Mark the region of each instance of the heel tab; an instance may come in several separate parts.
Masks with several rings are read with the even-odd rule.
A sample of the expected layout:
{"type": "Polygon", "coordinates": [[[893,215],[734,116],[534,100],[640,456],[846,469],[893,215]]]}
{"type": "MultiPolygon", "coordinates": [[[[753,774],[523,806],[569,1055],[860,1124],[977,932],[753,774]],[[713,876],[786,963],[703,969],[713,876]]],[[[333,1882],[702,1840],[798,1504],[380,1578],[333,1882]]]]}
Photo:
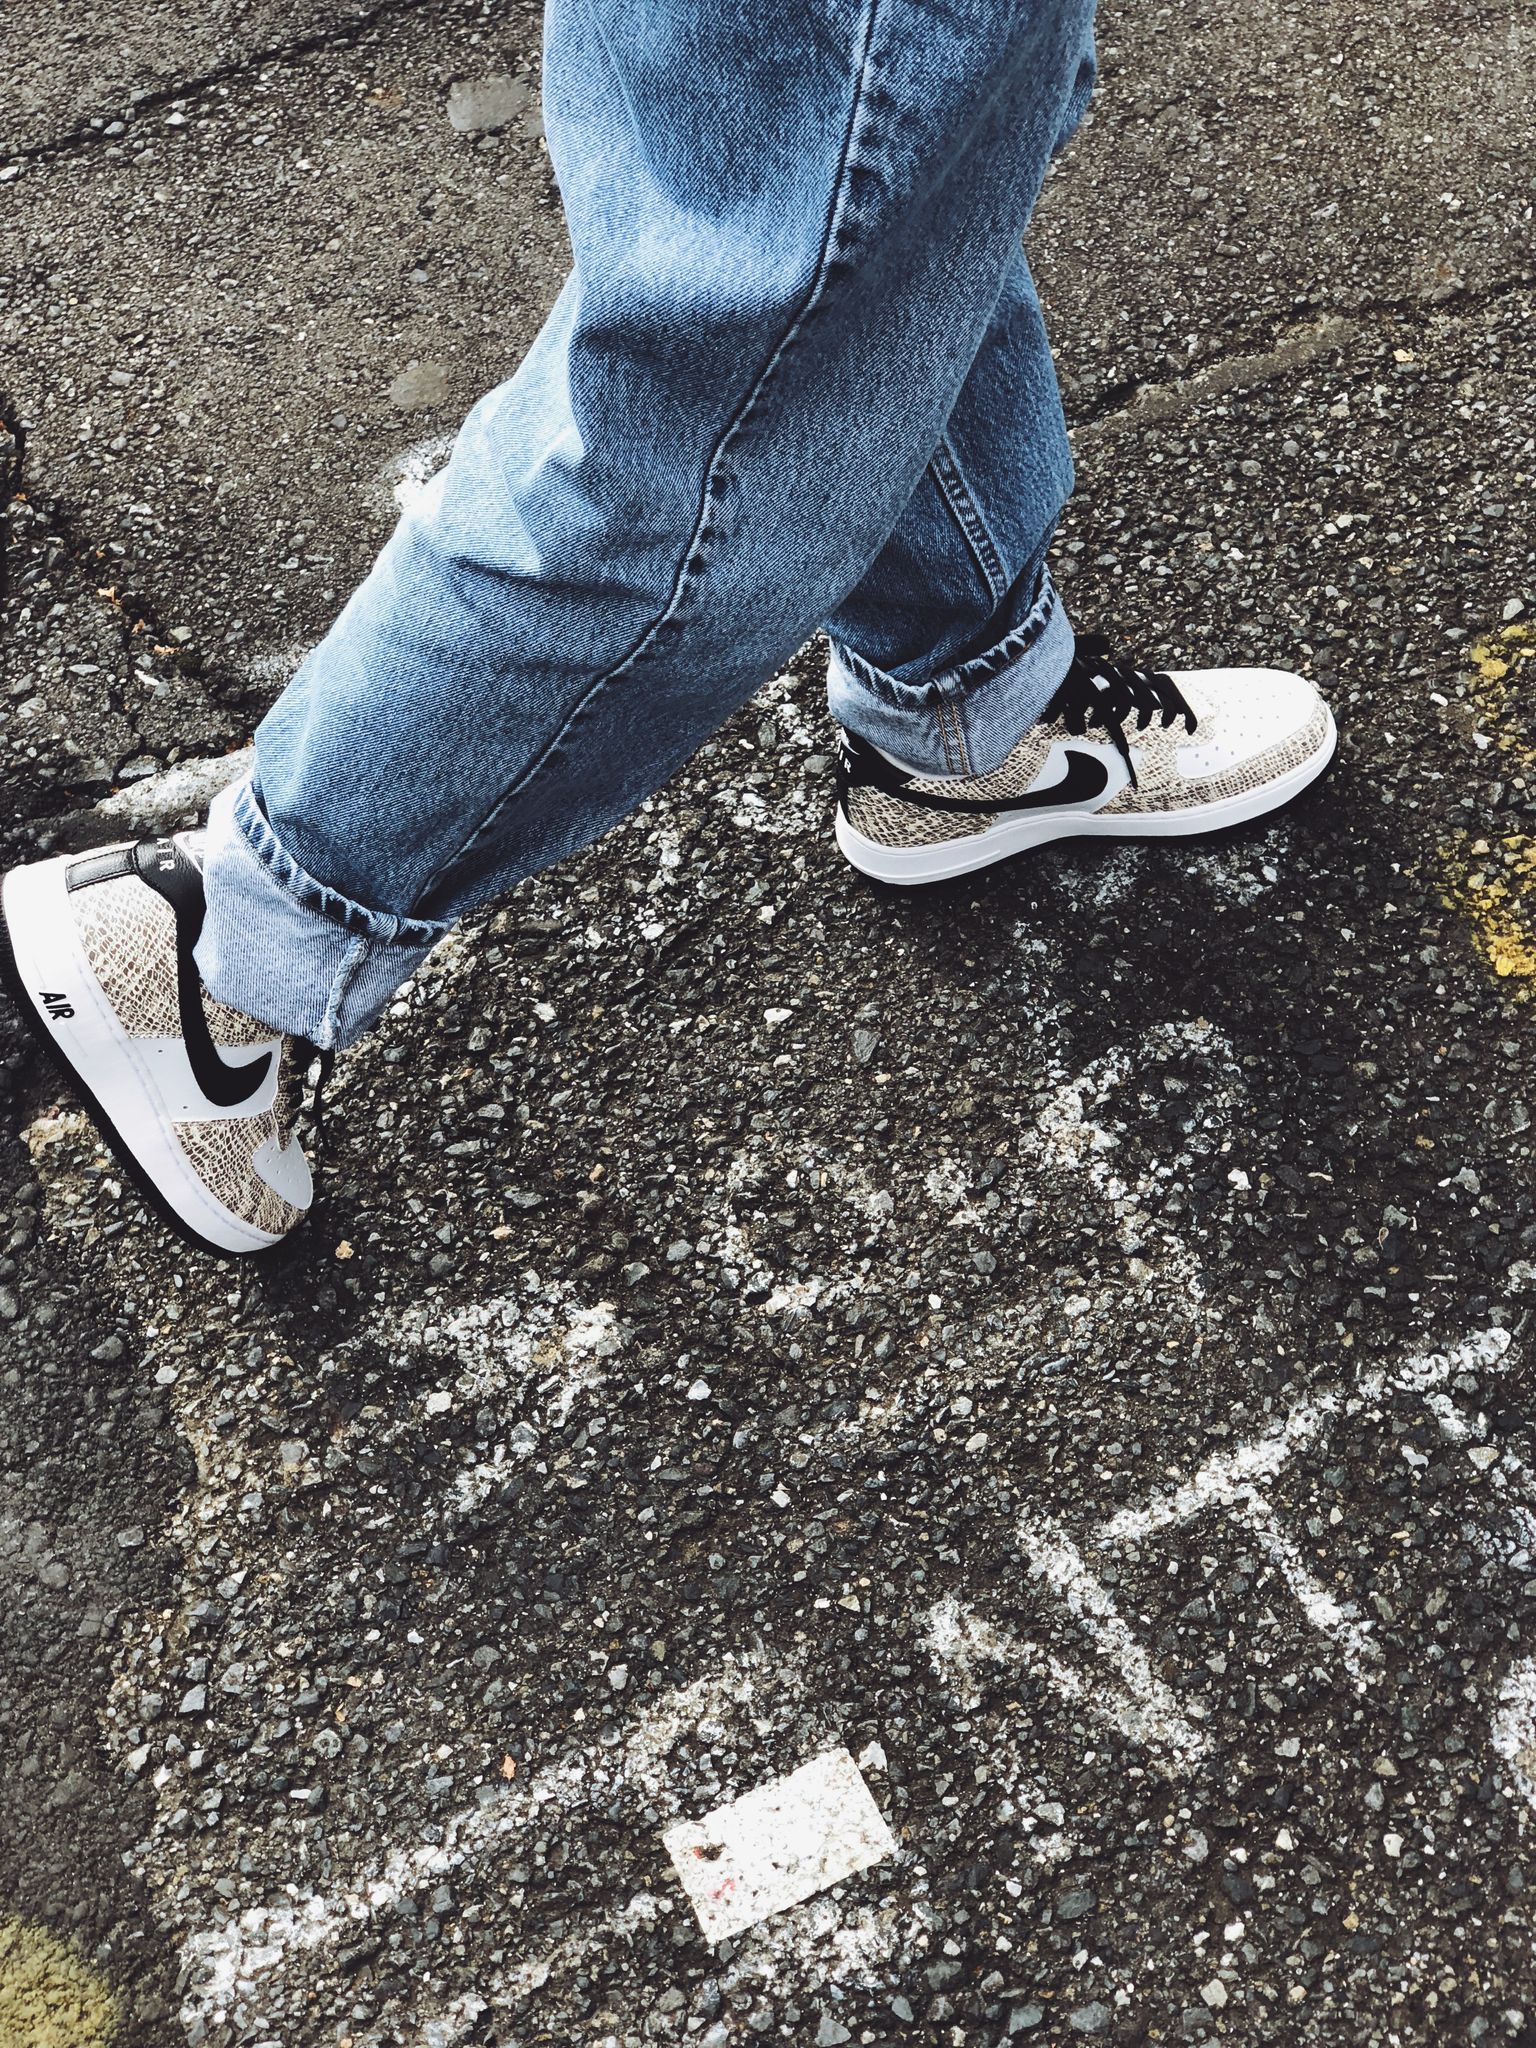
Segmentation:
{"type": "Polygon", "coordinates": [[[73,892],[100,882],[119,879],[135,874],[134,857],[135,849],[132,844],[125,844],[82,856],[71,861],[66,869],[65,878],[66,892],[73,892]]]}

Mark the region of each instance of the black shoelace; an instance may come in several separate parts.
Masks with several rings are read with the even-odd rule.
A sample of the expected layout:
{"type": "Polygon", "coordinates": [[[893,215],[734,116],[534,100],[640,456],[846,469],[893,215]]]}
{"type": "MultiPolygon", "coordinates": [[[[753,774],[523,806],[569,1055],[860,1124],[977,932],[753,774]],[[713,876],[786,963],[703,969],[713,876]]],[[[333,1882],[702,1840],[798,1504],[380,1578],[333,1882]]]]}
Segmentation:
{"type": "Polygon", "coordinates": [[[1166,730],[1182,717],[1187,732],[1193,734],[1199,721],[1168,673],[1141,669],[1112,659],[1108,640],[1096,635],[1079,637],[1072,665],[1044,713],[1045,722],[1062,722],[1070,733],[1083,737],[1090,726],[1100,726],[1108,733],[1125,763],[1133,788],[1138,781],[1125,731],[1126,722],[1134,715],[1137,731],[1144,731],[1155,717],[1166,730]]]}
{"type": "Polygon", "coordinates": [[[0,392],[0,628],[4,627],[9,593],[9,523],[8,510],[12,502],[21,493],[27,432],[18,404],[5,393],[0,392]]]}
{"type": "Polygon", "coordinates": [[[317,1048],[310,1041],[294,1038],[285,1060],[280,1099],[276,1105],[279,1127],[288,1138],[303,1132],[311,1141],[317,1158],[323,1152],[325,1140],[325,1093],[335,1065],[334,1050],[317,1048]],[[319,1064],[306,1106],[305,1092],[308,1075],[319,1064]]]}
{"type": "Polygon", "coordinates": [[[317,1159],[324,1153],[326,1141],[325,1094],[333,1073],[336,1056],[334,1049],[306,1047],[314,1054],[312,1064],[318,1065],[310,1095],[306,1124],[317,1159]]]}

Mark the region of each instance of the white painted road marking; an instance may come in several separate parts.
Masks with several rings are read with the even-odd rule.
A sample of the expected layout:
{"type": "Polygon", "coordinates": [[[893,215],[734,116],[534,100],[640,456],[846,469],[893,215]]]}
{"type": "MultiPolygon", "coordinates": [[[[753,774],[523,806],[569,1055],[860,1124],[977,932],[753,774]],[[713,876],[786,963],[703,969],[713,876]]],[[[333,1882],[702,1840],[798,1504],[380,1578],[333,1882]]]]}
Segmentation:
{"type": "Polygon", "coordinates": [[[1511,1766],[1520,1789],[1532,1806],[1536,1809],[1536,1659],[1530,1659],[1516,1666],[1506,1675],[1491,1730],[1493,1747],[1511,1766]]]}
{"type": "MultiPolygon", "coordinates": [[[[1305,1619],[1334,1643],[1347,1670],[1368,1684],[1376,1650],[1352,1605],[1324,1587],[1277,1522],[1267,1491],[1296,1450],[1394,1394],[1421,1394],[1447,1440],[1479,1449],[1484,1425],[1456,1409],[1442,1389],[1461,1372],[1506,1372],[1515,1355],[1508,1332],[1492,1327],[1446,1353],[1426,1353],[1305,1398],[1275,1427],[1075,1539],[1033,1511],[1018,1523],[1019,1543],[1039,1580],[1070,1615],[1103,1662],[1083,1668],[948,1599],[925,1617],[928,1648],[953,1697],[968,1711],[981,1700],[980,1669],[989,1664],[1022,1669],[1143,1748],[1170,1777],[1190,1771],[1209,1746],[1198,1700],[1184,1701],[1152,1671],[1149,1655],[1084,1555],[1177,1528],[1211,1511],[1224,1512],[1264,1546],[1285,1577],[1305,1619]]],[[[713,1743],[731,1714],[757,1712],[767,1675],[781,1688],[798,1663],[757,1654],[727,1658],[722,1668],[654,1701],[635,1717],[618,1749],[567,1753],[516,1790],[448,1817],[440,1841],[397,1847],[328,1898],[289,1887],[289,1905],[251,1909],[183,1942],[190,1979],[183,2020],[255,2022],[269,1986],[304,1952],[328,1947],[428,1881],[515,1849],[535,1825],[575,1818],[622,1783],[673,1816],[683,1802],[671,1753],[684,1733],[713,1743]]],[[[899,1937],[888,1910],[826,1922],[826,1902],[786,1915],[832,1885],[896,1852],[896,1844],[851,1756],[840,1748],[696,1821],[675,1821],[663,1837],[707,1938],[715,1942],[784,1913],[750,1938],[781,1958],[797,1957],[818,1983],[863,1969],[899,1937]]],[[[501,2004],[517,2003],[588,1956],[629,1941],[673,1909],[669,1899],[640,1894],[620,1910],[597,1916],[542,1957],[525,1958],[481,1988],[501,2004]]],[[[1492,1745],[1511,1767],[1518,1790],[1536,1807],[1536,1659],[1510,1671],[1493,1718],[1492,1745]]],[[[1536,1549],[1536,1482],[1511,1451],[1473,1463],[1509,1522],[1498,1555],[1525,1564],[1536,1549]]],[[[1010,1795],[1059,1828],[1062,1808],[1029,1779],[1026,1747],[1006,1728],[1010,1795]]],[[[458,2041],[474,2016],[445,2010],[432,2024],[442,2048],[458,2041]]],[[[1034,1860],[1048,1862],[1075,1846],[1060,1832],[1030,1844],[1034,1860]]],[[[545,1390],[564,1397],[558,1377],[545,1390]]]]}
{"type": "Polygon", "coordinates": [[[1333,1640],[1348,1674],[1363,1685],[1380,1661],[1380,1652],[1354,1602],[1340,1602],[1312,1573],[1297,1546],[1277,1527],[1270,1502],[1256,1492],[1233,1508],[1254,1534],[1264,1552],[1278,1568],[1306,1619],[1317,1631],[1333,1640]]]}
{"type": "Polygon", "coordinates": [[[895,1853],[897,1846],[851,1754],[841,1747],[818,1756],[793,1773],[756,1788],[699,1820],[681,1821],[666,1831],[663,1841],[707,1939],[716,1943],[807,1899],[895,1853]]]}
{"type": "Polygon", "coordinates": [[[1086,1565],[1079,1550],[1059,1527],[1041,1515],[1026,1513],[1018,1524],[1018,1537],[1033,1576],[1039,1577],[1060,1598],[1098,1650],[1118,1672],[1123,1683],[1123,1697],[1105,1709],[1122,1731],[1151,1749],[1190,1763],[1205,1751],[1208,1739],[1194,1724],[1170,1688],[1153,1674],[1148,1654],[1119,1613],[1105,1587],[1086,1565]]]}
{"type": "Polygon", "coordinates": [[[1037,1862],[1048,1866],[1070,1857],[1079,1845],[1061,1830],[1064,1808],[1025,1765],[1024,1748],[1015,1716],[993,1715],[983,1733],[971,1721],[983,1698],[977,1670],[983,1662],[1028,1669],[1033,1676],[1046,1672],[1062,1696],[1078,1700],[1090,1691],[1086,1682],[1058,1659],[989,1622],[951,1596],[935,1605],[923,1619],[922,1630],[933,1664],[970,1731],[968,1744],[983,1758],[990,1777],[997,1781],[1004,1797],[999,1819],[1017,1820],[1026,1838],[1027,1853],[1037,1862]],[[1040,1831],[1041,1821],[1052,1823],[1048,1830],[1040,1831]]]}
{"type": "MultiPolygon", "coordinates": [[[[1439,1389],[1463,1371],[1504,1369],[1512,1352],[1509,1334],[1494,1326],[1446,1352],[1417,1353],[1390,1371],[1363,1371],[1354,1385],[1323,1390],[1300,1401],[1283,1421],[1254,1439],[1207,1461],[1187,1480],[1111,1517],[1087,1537],[1088,1546],[1137,1548],[1152,1534],[1180,1527],[1211,1511],[1224,1511],[1252,1535],[1279,1570],[1305,1619],[1334,1645],[1345,1669],[1363,1688],[1379,1666],[1379,1651],[1354,1602],[1340,1599],[1323,1584],[1281,1526],[1262,1482],[1275,1480],[1298,1448],[1316,1440],[1333,1422],[1393,1393],[1422,1393],[1443,1431],[1456,1442],[1472,1435],[1472,1428],[1439,1389]]],[[[1170,1777],[1188,1771],[1208,1748],[1198,1701],[1183,1702],[1153,1673],[1148,1655],[1079,1548],[1054,1522],[1031,1510],[1018,1523],[1019,1542],[1033,1575],[1058,1597],[1120,1681],[1075,1669],[1058,1655],[948,1598],[926,1615],[923,1630],[936,1668],[967,1711],[980,1700],[977,1669],[988,1662],[1027,1672],[1145,1749],[1170,1777]]],[[[1526,1477],[1509,1453],[1497,1467],[1483,1466],[1497,1492],[1526,1477]]],[[[1531,1514],[1513,1499],[1508,1504],[1518,1534],[1533,1526],[1531,1514]]]]}
{"type": "MultiPolygon", "coordinates": [[[[635,1715],[620,1746],[570,1751],[515,1788],[501,1787],[491,1803],[463,1808],[444,1819],[441,1841],[395,1847],[327,1897],[287,1887],[291,1904],[250,1908],[213,1927],[188,1934],[181,1947],[188,1983],[181,2013],[183,2024],[254,2023],[270,2000],[271,1988],[303,1955],[343,1943],[371,1919],[428,1884],[516,1852],[539,1825],[576,1825],[592,1803],[624,1786],[674,1816],[682,1803],[671,1753],[684,1736],[716,1742],[733,1716],[762,1712],[765,1680],[776,1694],[797,1684],[798,1661],[751,1652],[725,1658],[721,1668],[656,1699],[635,1715]]],[[[480,1987],[502,2006],[516,2004],[591,1954],[608,1953],[672,1910],[670,1901],[640,1894],[617,1912],[599,1916],[544,1954],[523,1957],[480,1987]]],[[[802,1948],[804,1964],[821,1984],[863,1969],[895,1933],[879,1916],[856,1916],[847,1924],[798,1915],[778,1924],[771,1944],[780,1976],[802,1948]]],[[[762,1911],[795,1903],[896,1850],[894,1842],[851,1758],[846,1758],[866,1810],[839,1791],[837,1805],[821,1790],[821,1834],[842,1837],[848,1852],[863,1838],[873,1850],[762,1911]]],[[[442,2043],[460,2039],[453,2014],[439,2018],[442,2043]]],[[[825,1756],[806,1769],[826,1768],[825,1756]]]]}
{"type": "MultiPolygon", "coordinates": [[[[1082,1672],[1039,1644],[983,1617],[952,1598],[940,1602],[924,1617],[923,1630],[932,1660],[960,1706],[969,1712],[979,1704],[978,1666],[990,1662],[1050,1683],[1057,1695],[1146,1749],[1169,1777],[1184,1775],[1204,1749],[1205,1737],[1181,1712],[1171,1694],[1146,1672],[1154,1694],[1117,1684],[1098,1671],[1082,1672]]],[[[1113,1659],[1119,1639],[1099,1639],[1113,1659]]],[[[1142,1652],[1132,1663],[1137,1676],[1146,1659],[1142,1652]]]]}
{"type": "Polygon", "coordinates": [[[1211,1458],[1185,1483],[1155,1496],[1143,1505],[1124,1509],[1103,1525],[1096,1538],[1101,1545],[1138,1544],[1155,1532],[1187,1522],[1212,1507],[1229,1507],[1253,1497],[1259,1481],[1276,1477],[1296,1449],[1314,1439],[1342,1404],[1343,1396],[1335,1390],[1301,1402],[1278,1427],[1234,1449],[1211,1458]]]}
{"type": "MultiPolygon", "coordinates": [[[[710,1732],[735,1707],[749,1705],[762,1672],[761,1659],[728,1657],[721,1669],[659,1698],[638,1713],[620,1750],[572,1751],[515,1788],[500,1788],[494,1801],[464,1808],[445,1819],[441,1841],[395,1848],[328,1897],[288,1889],[294,1904],[280,1908],[254,1907],[212,1928],[191,1933],[181,1946],[190,1981],[182,2012],[183,2024],[247,2020],[260,2012],[267,1983],[286,1972],[296,1955],[341,1941],[368,1920],[431,1881],[517,1848],[546,1813],[571,1821],[583,1812],[600,1787],[610,1793],[619,1780],[675,1808],[665,1759],[683,1733],[710,1732]]],[[[524,1968],[499,1988],[503,1998],[520,1996],[544,1981],[524,1968]]]]}
{"type": "Polygon", "coordinates": [[[1416,1354],[1391,1371],[1362,1372],[1354,1387],[1333,1387],[1301,1400],[1279,1426],[1208,1461],[1187,1481],[1109,1519],[1095,1534],[1098,1546],[1138,1546],[1153,1533],[1185,1524],[1212,1509],[1224,1509],[1251,1531],[1281,1573],[1307,1621],[1335,1644],[1344,1667],[1363,1686],[1380,1659],[1377,1647],[1353,1603],[1339,1601],[1312,1573],[1298,1548],[1280,1528],[1261,1482],[1275,1479],[1298,1448],[1317,1439],[1337,1417],[1354,1415],[1366,1404],[1397,1393],[1424,1393],[1443,1430],[1452,1435],[1467,1430],[1439,1388],[1462,1372],[1499,1368],[1506,1362],[1512,1340],[1504,1329],[1493,1327],[1477,1333],[1450,1351],[1416,1354]]]}

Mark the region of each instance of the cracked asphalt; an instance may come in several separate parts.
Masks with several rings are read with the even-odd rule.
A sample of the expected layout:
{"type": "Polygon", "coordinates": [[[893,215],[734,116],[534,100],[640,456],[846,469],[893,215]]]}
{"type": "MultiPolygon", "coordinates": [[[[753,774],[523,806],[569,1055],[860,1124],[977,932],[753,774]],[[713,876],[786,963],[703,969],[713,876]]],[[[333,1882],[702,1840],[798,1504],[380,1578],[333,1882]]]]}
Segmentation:
{"type": "MultiPolygon", "coordinates": [[[[317,1213],[278,1264],[251,1272],[199,1261],[158,1234],[7,1016],[0,1020],[0,2041],[4,2048],[730,2043],[1536,2043],[1536,1428],[1533,1424],[1536,681],[1536,19],[1518,5],[1199,0],[1105,12],[1100,100],[1048,189],[1031,241],[1075,426],[1080,482],[1058,559],[1073,614],[1170,662],[1282,660],[1318,676],[1339,712],[1342,757],[1327,786],[1271,827],[1200,851],[1069,849],[910,898],[866,887],[829,843],[831,734],[810,649],[635,818],[454,936],[338,1071],[317,1213]],[[832,1804],[816,1887],[712,1940],[667,1849],[700,1822],[732,1874],[722,1806],[845,1750],[890,1835],[858,1857],[832,1804]]],[[[6,858],[93,841],[197,799],[164,774],[231,753],[334,612],[470,400],[515,365],[564,275],[563,228],[537,125],[538,12],[515,4],[144,6],[118,24],[45,0],[10,0],[0,71],[0,366],[33,426],[29,494],[13,513],[17,603],[0,651],[0,833],[6,858]],[[464,131],[465,87],[496,79],[505,128],[464,131]]]]}

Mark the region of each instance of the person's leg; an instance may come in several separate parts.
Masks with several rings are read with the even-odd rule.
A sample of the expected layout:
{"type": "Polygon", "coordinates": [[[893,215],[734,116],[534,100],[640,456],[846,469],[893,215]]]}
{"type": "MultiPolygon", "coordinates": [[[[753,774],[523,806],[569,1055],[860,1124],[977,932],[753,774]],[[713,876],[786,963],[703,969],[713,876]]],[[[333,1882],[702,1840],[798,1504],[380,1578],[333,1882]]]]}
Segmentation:
{"type": "MultiPolygon", "coordinates": [[[[455,916],[596,837],[653,789],[838,606],[872,566],[930,467],[966,474],[987,421],[955,413],[972,366],[984,392],[993,368],[977,355],[996,321],[997,408],[1029,479],[1032,413],[1043,405],[1052,424],[1028,505],[1049,523],[1067,485],[1038,319],[1016,249],[1051,153],[1082,97],[1092,0],[552,0],[544,112],[570,224],[576,270],[519,373],[470,415],[448,467],[411,510],[342,617],[260,728],[254,781],[217,807],[206,856],[207,919],[196,958],[221,1000],[324,1045],[350,1042],[455,916]],[[1011,334],[1028,333],[1030,385],[1010,390],[1011,334]]],[[[986,512],[1003,572],[1021,558],[1018,526],[997,492],[986,512]]],[[[887,647],[866,603],[844,634],[849,647],[887,647]]],[[[1010,590],[991,608],[1003,630],[1028,624],[1027,595],[1010,590]]]]}
{"type": "Polygon", "coordinates": [[[1021,251],[1011,268],[997,313],[913,499],[874,564],[826,625],[835,650],[828,683],[831,713],[846,729],[894,754],[909,766],[940,774],[984,773],[997,767],[1023,732],[1040,714],[1067,672],[1074,650],[1074,634],[1050,577],[1046,557],[1055,524],[1072,487],[1073,469],[1051,352],[1029,271],[1021,251]]]}
{"type": "MultiPolygon", "coordinates": [[[[1045,558],[1057,516],[1073,485],[1071,460],[1049,344],[1028,269],[1020,252],[942,437],[901,520],[867,573],[830,620],[829,706],[844,729],[834,834],[852,865],[882,882],[911,887],[961,875],[1066,837],[1189,838],[1267,816],[1311,785],[1333,757],[1336,735],[1331,714],[1306,679],[1281,670],[1217,669],[1171,674],[1115,657],[1102,637],[1076,638],[1052,583],[1045,558]]],[[[1060,142],[1085,110],[1094,71],[1086,50],[1060,142]]]]}
{"type": "MultiPolygon", "coordinates": [[[[1076,640],[1048,572],[1047,552],[1075,474],[1046,325],[1023,251],[1017,248],[986,335],[915,494],[877,559],[826,625],[835,650],[829,672],[829,707],[840,724],[866,741],[895,749],[909,765],[947,774],[994,769],[1026,727],[1040,716],[1069,666],[1076,640]]],[[[1063,151],[1087,112],[1095,83],[1096,57],[1089,18],[1053,156],[1063,151]]]]}

